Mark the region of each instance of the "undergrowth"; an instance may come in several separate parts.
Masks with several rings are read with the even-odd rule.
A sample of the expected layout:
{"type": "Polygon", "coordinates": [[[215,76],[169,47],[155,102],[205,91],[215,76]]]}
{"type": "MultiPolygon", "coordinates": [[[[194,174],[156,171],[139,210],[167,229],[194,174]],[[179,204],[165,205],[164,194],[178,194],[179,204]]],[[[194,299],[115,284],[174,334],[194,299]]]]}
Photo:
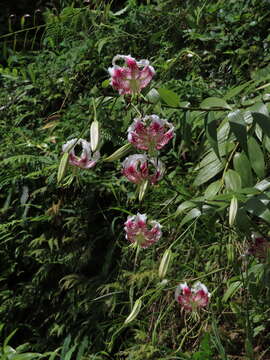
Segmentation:
{"type": "MultiPolygon", "coordinates": [[[[29,357],[37,357],[49,350],[44,356],[66,359],[185,359],[193,360],[232,359],[269,360],[269,261],[247,255],[252,231],[259,231],[266,239],[269,235],[269,125],[261,122],[262,114],[268,119],[269,83],[269,2],[260,0],[233,1],[156,1],[138,2],[130,0],[120,5],[113,2],[73,3],[65,1],[59,9],[45,8],[39,24],[33,24],[33,17],[1,37],[0,94],[0,185],[1,217],[0,232],[0,312],[3,339],[17,329],[9,341],[17,355],[25,353],[20,344],[30,343],[28,351],[40,353],[29,357]],[[115,54],[130,54],[138,59],[149,59],[157,72],[152,85],[143,91],[146,103],[138,104],[149,114],[157,112],[174,124],[176,135],[171,146],[161,152],[167,165],[166,176],[154,189],[150,189],[142,203],[135,197],[132,185],[121,176],[121,162],[100,162],[90,171],[69,167],[63,182],[57,185],[57,173],[63,144],[72,138],[89,136],[90,125],[94,118],[94,100],[101,129],[101,151],[103,160],[126,143],[126,131],[135,114],[133,108],[109,86],[107,70],[115,54]],[[125,238],[123,228],[127,214],[148,213],[163,225],[163,237],[155,246],[139,252],[138,257],[125,238]],[[198,315],[182,312],[174,297],[175,288],[181,282],[194,283],[197,279],[205,283],[212,295],[210,306],[198,315]],[[245,154],[245,146],[249,146],[249,152],[250,172],[243,174],[243,167],[236,165],[235,154],[245,154]],[[170,247],[172,256],[165,279],[158,276],[159,265],[164,253],[170,247]],[[136,300],[143,296],[142,307],[137,317],[130,323],[124,324],[136,300]],[[230,109],[220,103],[202,102],[207,98],[218,98],[229,103],[230,109]],[[237,200],[237,212],[232,220],[232,209],[237,200]],[[165,96],[156,91],[165,88],[165,96]],[[231,110],[236,118],[227,117],[231,110]]],[[[0,356],[11,349],[6,342],[0,349],[0,356]]]]}

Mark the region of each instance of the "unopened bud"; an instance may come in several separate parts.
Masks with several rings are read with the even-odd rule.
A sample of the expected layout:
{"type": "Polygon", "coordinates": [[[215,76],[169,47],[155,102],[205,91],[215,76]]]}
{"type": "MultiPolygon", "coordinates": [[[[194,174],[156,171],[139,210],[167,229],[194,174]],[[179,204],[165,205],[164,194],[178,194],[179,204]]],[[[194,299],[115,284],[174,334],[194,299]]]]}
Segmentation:
{"type": "Polygon", "coordinates": [[[110,162],[118,160],[124,156],[125,156],[129,153],[132,148],[132,146],[129,142],[128,144],[126,144],[114,152],[113,154],[106,158],[105,159],[104,161],[106,161],[110,162]]]}
{"type": "Polygon", "coordinates": [[[168,249],[164,252],[159,268],[159,276],[162,280],[165,277],[170,263],[171,262],[172,252],[170,249],[168,249]]]}
{"type": "Polygon", "coordinates": [[[100,136],[99,138],[99,122],[96,120],[92,122],[90,129],[90,140],[91,148],[93,152],[98,148],[100,136]]]}
{"type": "Polygon", "coordinates": [[[140,311],[142,303],[141,299],[139,299],[141,298],[137,299],[130,314],[129,315],[126,319],[124,323],[125,324],[127,324],[134,320],[136,318],[140,311]]]}

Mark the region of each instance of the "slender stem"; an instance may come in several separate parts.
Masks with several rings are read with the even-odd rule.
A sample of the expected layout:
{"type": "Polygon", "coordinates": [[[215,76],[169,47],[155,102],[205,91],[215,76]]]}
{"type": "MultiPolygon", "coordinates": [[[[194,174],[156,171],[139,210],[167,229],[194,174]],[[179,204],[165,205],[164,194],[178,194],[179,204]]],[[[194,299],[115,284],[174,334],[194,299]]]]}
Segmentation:
{"type": "MultiPolygon", "coordinates": [[[[131,310],[132,310],[134,301],[133,302],[134,294],[134,282],[133,280],[129,291],[130,305],[131,310]]],[[[133,274],[134,274],[136,269],[138,258],[138,257],[140,250],[140,246],[137,246],[136,249],[136,253],[134,263],[133,270],[133,274]]]]}

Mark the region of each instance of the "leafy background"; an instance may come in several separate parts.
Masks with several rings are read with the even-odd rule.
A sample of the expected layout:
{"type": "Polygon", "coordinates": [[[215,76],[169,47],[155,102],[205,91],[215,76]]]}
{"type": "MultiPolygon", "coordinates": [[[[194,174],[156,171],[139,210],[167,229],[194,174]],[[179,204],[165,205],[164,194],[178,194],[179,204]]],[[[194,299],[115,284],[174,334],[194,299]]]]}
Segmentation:
{"type": "Polygon", "coordinates": [[[253,231],[259,232],[268,240],[270,213],[269,153],[270,149],[269,100],[269,0],[179,1],[174,0],[111,2],[100,1],[86,2],[65,0],[56,3],[41,2],[34,7],[25,1],[19,5],[9,2],[1,15],[0,116],[1,151],[0,160],[1,211],[0,238],[0,281],[1,357],[21,359],[45,357],[67,359],[189,359],[195,360],[228,359],[269,359],[269,259],[248,255],[253,231]],[[149,100],[138,105],[144,113],[156,113],[172,122],[176,129],[176,139],[162,151],[161,156],[167,167],[165,178],[155,187],[150,189],[141,204],[136,198],[133,186],[121,176],[121,161],[111,162],[102,161],[91,171],[68,169],[62,184],[56,184],[62,144],[68,139],[81,136],[87,138],[94,116],[92,103],[96,104],[102,139],[101,151],[103,160],[127,142],[126,131],[135,114],[133,108],[108,85],[108,69],[115,54],[130,54],[138,59],[148,58],[158,74],[143,94],[149,100]],[[135,252],[124,239],[123,226],[128,214],[145,213],[163,224],[163,239],[153,247],[140,252],[135,262],[135,252]],[[182,313],[174,298],[174,290],[177,284],[184,281],[193,284],[197,279],[205,283],[212,294],[210,307],[198,315],[182,313]],[[159,263],[168,248],[172,253],[165,280],[159,277],[159,263]],[[142,296],[142,307],[132,322],[124,324],[136,300],[142,296]]]}

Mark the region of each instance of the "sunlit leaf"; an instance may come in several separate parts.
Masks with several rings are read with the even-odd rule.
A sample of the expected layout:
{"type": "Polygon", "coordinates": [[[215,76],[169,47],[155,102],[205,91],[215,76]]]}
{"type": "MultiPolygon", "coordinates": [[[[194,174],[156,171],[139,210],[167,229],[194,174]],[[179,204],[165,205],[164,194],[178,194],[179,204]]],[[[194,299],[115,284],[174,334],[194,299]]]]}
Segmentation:
{"type": "Polygon", "coordinates": [[[182,226],[188,222],[189,222],[194,219],[198,218],[202,214],[200,210],[196,208],[195,208],[190,211],[189,212],[183,219],[180,224],[180,226],[182,226]]]}
{"type": "Polygon", "coordinates": [[[215,97],[209,97],[202,101],[200,105],[203,108],[214,108],[212,109],[219,108],[224,108],[224,110],[230,110],[232,109],[227,103],[225,100],[215,97]]]}
{"type": "Polygon", "coordinates": [[[165,88],[159,88],[158,91],[159,94],[162,99],[166,104],[170,106],[175,107],[179,106],[179,96],[174,92],[165,88]]]}
{"type": "Polygon", "coordinates": [[[249,81],[245,83],[238,86],[232,88],[225,94],[224,98],[225,100],[229,100],[240,94],[241,92],[253,82],[251,81],[249,81]]]}
{"type": "Polygon", "coordinates": [[[222,182],[221,180],[217,180],[209,185],[205,191],[204,196],[206,199],[211,200],[220,190],[222,186],[222,182]]]}
{"type": "Polygon", "coordinates": [[[228,170],[225,174],[225,180],[226,188],[227,188],[233,191],[237,191],[241,189],[241,186],[242,184],[240,175],[235,171],[233,170],[228,170]]]}
{"type": "Polygon", "coordinates": [[[223,296],[222,300],[223,302],[227,302],[242,286],[242,282],[238,281],[231,283],[230,285],[223,296]]]}

